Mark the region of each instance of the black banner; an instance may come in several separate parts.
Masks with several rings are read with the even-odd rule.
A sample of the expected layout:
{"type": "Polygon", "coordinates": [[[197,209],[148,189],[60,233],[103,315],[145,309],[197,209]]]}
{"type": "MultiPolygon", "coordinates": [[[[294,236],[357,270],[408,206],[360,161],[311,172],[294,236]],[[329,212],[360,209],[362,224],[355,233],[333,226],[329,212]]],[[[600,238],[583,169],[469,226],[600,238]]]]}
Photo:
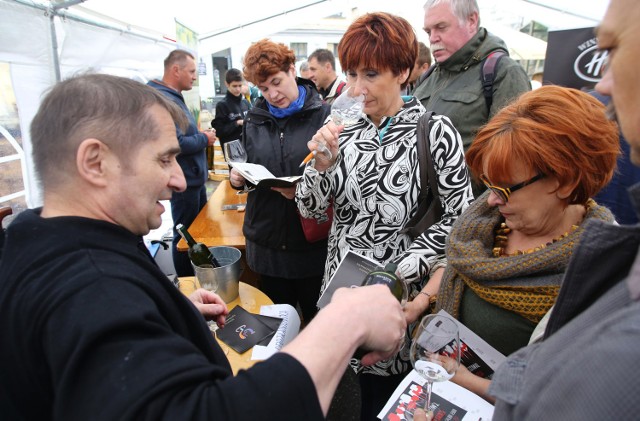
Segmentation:
{"type": "Polygon", "coordinates": [[[597,47],[597,40],[594,33],[594,28],[575,29],[558,31],[549,31],[543,78],[543,84],[553,84],[585,90],[591,90],[601,78],[608,52],[599,51],[597,47]]]}

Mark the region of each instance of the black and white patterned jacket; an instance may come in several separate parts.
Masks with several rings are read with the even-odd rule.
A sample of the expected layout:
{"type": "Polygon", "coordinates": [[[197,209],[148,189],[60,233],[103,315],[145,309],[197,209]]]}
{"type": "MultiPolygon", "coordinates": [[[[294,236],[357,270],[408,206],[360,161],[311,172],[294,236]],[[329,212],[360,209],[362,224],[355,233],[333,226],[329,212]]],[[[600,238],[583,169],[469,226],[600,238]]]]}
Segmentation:
{"type": "MultiPolygon", "coordinates": [[[[442,218],[413,241],[401,231],[417,210],[421,183],[416,144],[417,140],[416,129],[418,119],[426,110],[415,97],[405,97],[405,105],[394,117],[385,117],[378,128],[365,115],[357,124],[345,128],[340,137],[340,152],[334,165],[321,174],[311,166],[306,167],[303,179],[298,185],[296,195],[299,210],[303,216],[309,217],[323,213],[332,199],[334,204],[334,219],[328,242],[328,253],[322,290],[348,250],[374,259],[383,264],[390,261],[399,262],[399,268],[411,286],[410,293],[420,289],[433,270],[443,265],[445,258],[445,241],[454,221],[471,202],[473,197],[460,136],[447,117],[434,114],[430,127],[430,145],[444,211],[442,218]]],[[[408,346],[404,346],[404,361],[394,365],[392,361],[377,363],[384,371],[403,372],[408,369],[408,346]]],[[[366,370],[378,370],[375,365],[366,370]]]]}

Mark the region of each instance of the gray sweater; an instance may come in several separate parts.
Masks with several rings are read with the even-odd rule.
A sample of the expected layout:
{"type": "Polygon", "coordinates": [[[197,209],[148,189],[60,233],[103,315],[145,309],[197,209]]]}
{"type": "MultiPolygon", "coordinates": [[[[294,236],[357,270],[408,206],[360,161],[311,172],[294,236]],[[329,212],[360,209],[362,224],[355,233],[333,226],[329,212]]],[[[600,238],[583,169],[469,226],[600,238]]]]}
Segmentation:
{"type": "MultiPolygon", "coordinates": [[[[493,420],[603,420],[624,420],[637,419],[640,409],[637,393],[640,389],[640,377],[637,373],[637,363],[640,357],[640,262],[637,258],[640,244],[640,225],[620,226],[593,220],[588,222],[582,239],[570,262],[562,288],[545,333],[545,341],[524,348],[511,355],[495,372],[489,392],[497,398],[493,420]]],[[[640,183],[630,190],[634,202],[640,205],[640,183]]]]}

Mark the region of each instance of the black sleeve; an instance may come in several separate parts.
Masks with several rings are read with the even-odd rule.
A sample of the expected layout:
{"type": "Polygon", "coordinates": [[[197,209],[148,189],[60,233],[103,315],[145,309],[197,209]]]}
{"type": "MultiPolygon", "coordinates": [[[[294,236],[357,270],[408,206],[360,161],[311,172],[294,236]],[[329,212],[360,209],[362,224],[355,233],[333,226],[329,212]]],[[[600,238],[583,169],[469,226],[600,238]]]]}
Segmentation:
{"type": "Polygon", "coordinates": [[[231,120],[229,108],[225,101],[221,101],[216,106],[216,112],[215,117],[211,124],[216,131],[216,135],[225,141],[240,137],[241,127],[236,124],[236,119],[231,120]]]}

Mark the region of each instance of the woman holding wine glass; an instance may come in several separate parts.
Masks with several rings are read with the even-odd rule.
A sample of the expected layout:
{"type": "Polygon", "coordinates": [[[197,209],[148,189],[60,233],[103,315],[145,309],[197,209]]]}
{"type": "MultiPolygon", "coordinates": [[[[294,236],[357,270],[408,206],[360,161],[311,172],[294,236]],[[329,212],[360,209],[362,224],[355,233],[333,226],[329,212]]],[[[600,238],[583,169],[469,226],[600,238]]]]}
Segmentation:
{"type": "MultiPolygon", "coordinates": [[[[265,39],[253,44],[245,54],[243,71],[245,79],[255,84],[262,93],[248,113],[244,122],[241,142],[246,152],[246,162],[264,165],[276,177],[301,175],[303,169],[298,166],[308,153],[306,143],[322,125],[329,115],[329,107],[323,103],[313,83],[296,77],[295,62],[295,53],[285,45],[265,39]]],[[[249,267],[261,276],[261,289],[277,304],[284,303],[300,307],[304,321],[308,323],[315,314],[327,250],[326,240],[310,243],[306,241],[294,200],[295,188],[255,188],[248,193],[243,230],[246,241],[246,257],[249,267]]],[[[230,172],[230,184],[237,189],[247,189],[248,183],[233,167],[230,172]]],[[[230,150],[227,157],[236,154],[230,150]]]]}
{"type": "MultiPolygon", "coordinates": [[[[434,382],[443,382],[453,378],[460,365],[460,345],[459,330],[455,321],[449,317],[436,314],[431,314],[424,317],[420,322],[410,348],[410,359],[415,371],[426,380],[426,391],[424,399],[417,402],[424,402],[424,410],[429,413],[431,405],[432,386],[434,382]]],[[[412,419],[413,414],[405,413],[408,419],[412,419]]]]}
{"type": "MultiPolygon", "coordinates": [[[[405,19],[385,13],[365,14],[352,23],[345,33],[338,47],[338,56],[354,96],[364,95],[365,99],[360,117],[353,125],[338,125],[331,120],[311,138],[308,149],[317,150],[315,161],[306,166],[304,176],[296,191],[299,210],[303,216],[312,217],[322,213],[333,202],[334,220],[330,235],[324,282],[328,282],[344,256],[350,251],[375,259],[383,266],[389,262],[397,263],[399,272],[410,283],[411,299],[405,306],[405,315],[412,328],[418,318],[429,305],[429,298],[437,292],[443,267],[445,240],[454,221],[473,199],[460,136],[447,117],[434,114],[430,121],[430,148],[444,211],[442,218],[414,239],[402,231],[418,209],[418,197],[421,185],[419,160],[417,154],[417,121],[427,111],[415,97],[402,97],[401,92],[406,86],[418,52],[418,43],[413,28],[405,19]],[[331,154],[321,152],[326,146],[331,154]]],[[[409,329],[402,351],[393,358],[370,367],[363,367],[357,359],[352,360],[354,369],[358,370],[362,393],[361,420],[373,420],[395,388],[411,368],[409,357],[409,329]]]]}

